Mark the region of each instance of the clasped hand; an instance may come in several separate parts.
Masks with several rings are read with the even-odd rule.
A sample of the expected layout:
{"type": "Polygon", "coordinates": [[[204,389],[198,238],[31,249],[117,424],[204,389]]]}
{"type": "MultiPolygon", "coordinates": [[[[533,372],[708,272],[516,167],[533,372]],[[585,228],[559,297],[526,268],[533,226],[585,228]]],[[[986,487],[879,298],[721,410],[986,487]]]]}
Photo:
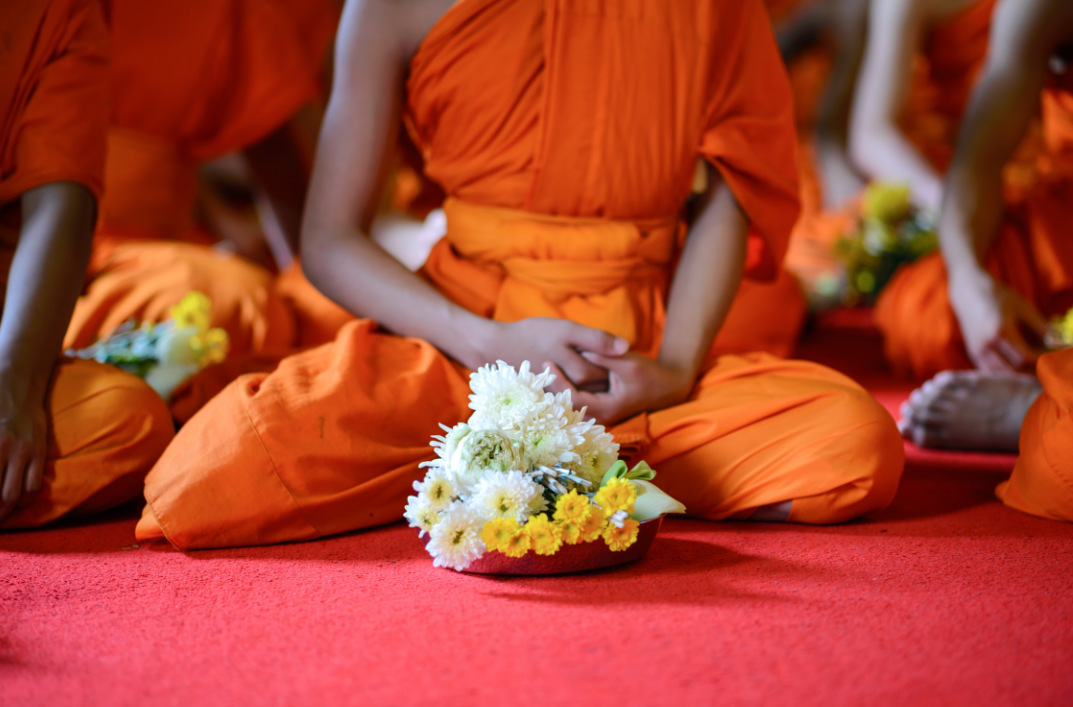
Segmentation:
{"type": "Polygon", "coordinates": [[[615,423],[642,412],[662,409],[685,401],[694,384],[693,373],[666,365],[629,351],[628,341],[607,332],[565,320],[549,318],[530,318],[513,323],[494,323],[495,331],[485,349],[485,356],[504,360],[516,366],[528,359],[536,370],[550,366],[557,378],[550,388],[555,393],[570,390],[575,408],[587,407],[589,415],[604,424],[615,423]]]}

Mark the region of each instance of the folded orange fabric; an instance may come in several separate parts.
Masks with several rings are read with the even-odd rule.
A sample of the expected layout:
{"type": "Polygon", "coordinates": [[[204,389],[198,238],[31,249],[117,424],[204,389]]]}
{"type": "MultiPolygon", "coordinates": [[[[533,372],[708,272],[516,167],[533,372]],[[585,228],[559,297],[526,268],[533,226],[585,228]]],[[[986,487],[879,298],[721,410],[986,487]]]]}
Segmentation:
{"type": "Polygon", "coordinates": [[[1007,505],[1026,513],[1056,520],[1073,521],[1073,415],[1073,349],[1042,356],[1037,369],[1044,391],[1030,409],[1022,426],[1020,441],[1020,455],[1010,479],[997,487],[995,495],[1007,505]]]}

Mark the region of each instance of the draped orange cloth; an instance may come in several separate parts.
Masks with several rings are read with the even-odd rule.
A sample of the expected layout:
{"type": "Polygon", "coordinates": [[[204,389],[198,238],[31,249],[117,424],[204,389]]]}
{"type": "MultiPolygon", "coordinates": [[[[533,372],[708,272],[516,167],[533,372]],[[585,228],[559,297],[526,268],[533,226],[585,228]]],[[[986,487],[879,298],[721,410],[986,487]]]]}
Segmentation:
{"type": "MultiPolygon", "coordinates": [[[[193,227],[196,164],[254,144],[283,125],[319,91],[311,37],[301,37],[287,5],[280,0],[168,0],[146,3],[135,0],[108,0],[113,50],[111,127],[109,132],[105,193],[86,295],[80,300],[65,343],[80,349],[128,319],[157,320],[186,292],[196,288],[213,298],[213,324],[229,331],[233,354],[292,343],[293,321],[272,287],[272,274],[237,258],[214,254],[193,227]]],[[[326,33],[319,30],[317,41],[322,48],[326,33]]]]}
{"type": "MultiPolygon", "coordinates": [[[[749,217],[754,231],[748,269],[752,275],[775,277],[797,209],[793,119],[786,77],[760,0],[595,2],[468,0],[452,6],[432,30],[411,62],[406,116],[430,176],[446,188],[448,232],[421,273],[441,292],[472,311],[508,321],[533,316],[567,317],[626,336],[637,350],[650,356],[659,347],[668,285],[684,232],[676,215],[689,190],[698,154],[716,165],[749,217]]],[[[398,520],[438,423],[452,424],[467,418],[468,372],[425,342],[385,334],[370,320],[346,324],[332,343],[286,358],[274,373],[242,376],[192,418],[146,480],[146,509],[136,531],[139,539],[165,538],[182,549],[258,544],[311,538],[398,520]]],[[[616,438],[658,468],[660,486],[684,502],[692,515],[713,519],[749,516],[756,508],[793,499],[791,519],[811,523],[838,522],[886,505],[894,495],[904,460],[900,438],[890,416],[856,383],[819,365],[757,354],[718,356],[712,352],[687,403],[634,418],[612,428],[616,438]]]]}
{"type": "MultiPolygon", "coordinates": [[[[99,198],[102,189],[108,98],[108,36],[97,0],[30,0],[0,5],[0,35],[6,41],[0,51],[0,304],[22,227],[19,199],[29,189],[60,181],[79,183],[99,198]]],[[[170,415],[160,398],[137,377],[95,362],[60,360],[53,374],[45,403],[49,434],[43,491],[23,498],[16,510],[0,524],[4,528],[33,527],[68,514],[81,514],[102,510],[139,495],[145,475],[173,436],[170,415]]]]}
{"type": "MultiPolygon", "coordinates": [[[[916,56],[908,101],[900,122],[901,129],[938,171],[945,172],[952,154],[958,125],[974,82],[986,56],[990,22],[995,0],[978,0],[931,29],[926,36],[920,53],[916,56]]],[[[800,147],[799,165],[802,188],[802,214],[795,228],[787,257],[787,268],[809,283],[822,273],[831,271],[836,260],[833,250],[836,242],[854,223],[857,210],[855,204],[835,211],[823,208],[823,184],[815,162],[814,146],[810,137],[804,135],[800,147]]],[[[810,75],[804,77],[817,92],[820,87],[810,75]]]]}
{"type": "MultiPolygon", "coordinates": [[[[1035,163],[1034,183],[1024,191],[1007,187],[1005,220],[987,256],[985,266],[996,279],[1017,291],[1048,317],[1064,315],[1073,305],[1073,239],[1069,238],[1070,205],[1073,201],[1073,96],[1068,85],[1056,83],[1045,90],[1042,99],[1042,151],[1035,163]]],[[[972,368],[948,295],[945,267],[938,253],[899,270],[877,302],[876,321],[884,336],[885,355],[893,367],[902,374],[924,380],[943,370],[972,368]]]]}
{"type": "Polygon", "coordinates": [[[1006,505],[1030,514],[1056,520],[1073,521],[1073,349],[1042,356],[1036,369],[1044,391],[1030,409],[1022,426],[1020,440],[1020,455],[1010,479],[997,487],[996,494],[1006,505]]]}

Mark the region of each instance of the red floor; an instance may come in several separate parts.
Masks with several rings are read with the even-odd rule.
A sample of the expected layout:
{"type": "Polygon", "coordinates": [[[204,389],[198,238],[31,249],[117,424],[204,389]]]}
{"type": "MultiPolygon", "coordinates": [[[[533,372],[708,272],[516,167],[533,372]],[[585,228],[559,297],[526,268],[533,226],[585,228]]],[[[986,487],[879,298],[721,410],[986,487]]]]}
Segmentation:
{"type": "MultiPolygon", "coordinates": [[[[89,526],[0,534],[0,705],[197,705],[208,704],[307,705],[624,705],[676,704],[895,705],[1073,705],[1073,526],[1019,514],[998,504],[991,493],[1011,459],[911,452],[909,466],[893,507],[862,521],[832,528],[668,520],[647,558],[631,566],[586,576],[516,579],[473,577],[433,568],[412,531],[400,525],[303,544],[182,554],[165,545],[134,546],[135,509],[123,509],[89,526]]],[[[875,362],[876,339],[866,330],[838,327],[806,340],[801,353],[838,364],[835,347],[887,405],[895,405],[908,389],[887,379],[875,362]]]]}

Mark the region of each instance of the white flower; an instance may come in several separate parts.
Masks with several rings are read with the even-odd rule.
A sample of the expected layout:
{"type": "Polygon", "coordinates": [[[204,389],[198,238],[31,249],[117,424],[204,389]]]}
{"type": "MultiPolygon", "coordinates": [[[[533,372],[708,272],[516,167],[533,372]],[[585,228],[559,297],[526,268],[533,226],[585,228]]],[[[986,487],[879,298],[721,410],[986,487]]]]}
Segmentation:
{"type": "Polygon", "coordinates": [[[192,345],[192,339],[200,334],[200,330],[195,326],[188,326],[177,330],[173,324],[169,327],[169,322],[160,326],[164,330],[157,340],[155,346],[155,356],[158,362],[163,365],[175,364],[184,365],[196,365],[200,362],[198,353],[192,345]]]}
{"type": "Polygon", "coordinates": [[[434,566],[447,567],[461,571],[474,560],[482,556],[486,549],[480,535],[484,523],[479,515],[465,503],[455,502],[440,517],[439,522],[433,525],[429,533],[430,537],[427,549],[434,559],[434,566]]]}
{"type": "Polygon", "coordinates": [[[443,469],[439,468],[432,468],[426,475],[423,482],[414,482],[414,489],[419,492],[418,498],[435,511],[441,511],[447,508],[458,494],[453,484],[447,477],[443,469]]]}
{"type": "Polygon", "coordinates": [[[524,462],[520,444],[498,430],[480,430],[467,435],[457,447],[452,457],[447,463],[447,469],[463,494],[470,494],[487,471],[505,472],[520,468],[524,462]]]}
{"type": "Polygon", "coordinates": [[[521,471],[514,470],[504,473],[497,471],[486,472],[480,480],[469,504],[486,520],[494,518],[513,518],[523,524],[535,507],[544,505],[543,488],[521,471]]]}
{"type": "Polygon", "coordinates": [[[573,426],[572,433],[582,435],[583,441],[573,449],[578,456],[578,460],[564,465],[572,474],[598,485],[606,472],[618,459],[619,446],[604,426],[596,424],[594,420],[585,420],[585,409],[570,413],[569,418],[573,426]]]}
{"type": "Polygon", "coordinates": [[[472,392],[469,407],[475,411],[469,422],[470,426],[480,429],[508,429],[514,427],[534,405],[540,404],[544,397],[544,388],[556,378],[548,369],[539,374],[531,373],[529,361],[523,362],[518,371],[501,360],[495,366],[485,365],[470,375],[470,385],[472,392]]]}
{"type": "Polygon", "coordinates": [[[558,464],[568,464],[579,461],[579,457],[573,449],[585,442],[579,426],[573,421],[569,392],[556,396],[547,393],[540,403],[532,406],[511,432],[511,436],[522,444],[523,457],[527,470],[542,466],[554,467],[558,464]]]}
{"type": "Polygon", "coordinates": [[[404,515],[411,527],[415,527],[420,529],[419,537],[423,537],[433,526],[437,524],[440,518],[440,513],[435,509],[431,507],[425,498],[418,496],[411,496],[407,499],[409,502],[406,507],[404,515]]]}

